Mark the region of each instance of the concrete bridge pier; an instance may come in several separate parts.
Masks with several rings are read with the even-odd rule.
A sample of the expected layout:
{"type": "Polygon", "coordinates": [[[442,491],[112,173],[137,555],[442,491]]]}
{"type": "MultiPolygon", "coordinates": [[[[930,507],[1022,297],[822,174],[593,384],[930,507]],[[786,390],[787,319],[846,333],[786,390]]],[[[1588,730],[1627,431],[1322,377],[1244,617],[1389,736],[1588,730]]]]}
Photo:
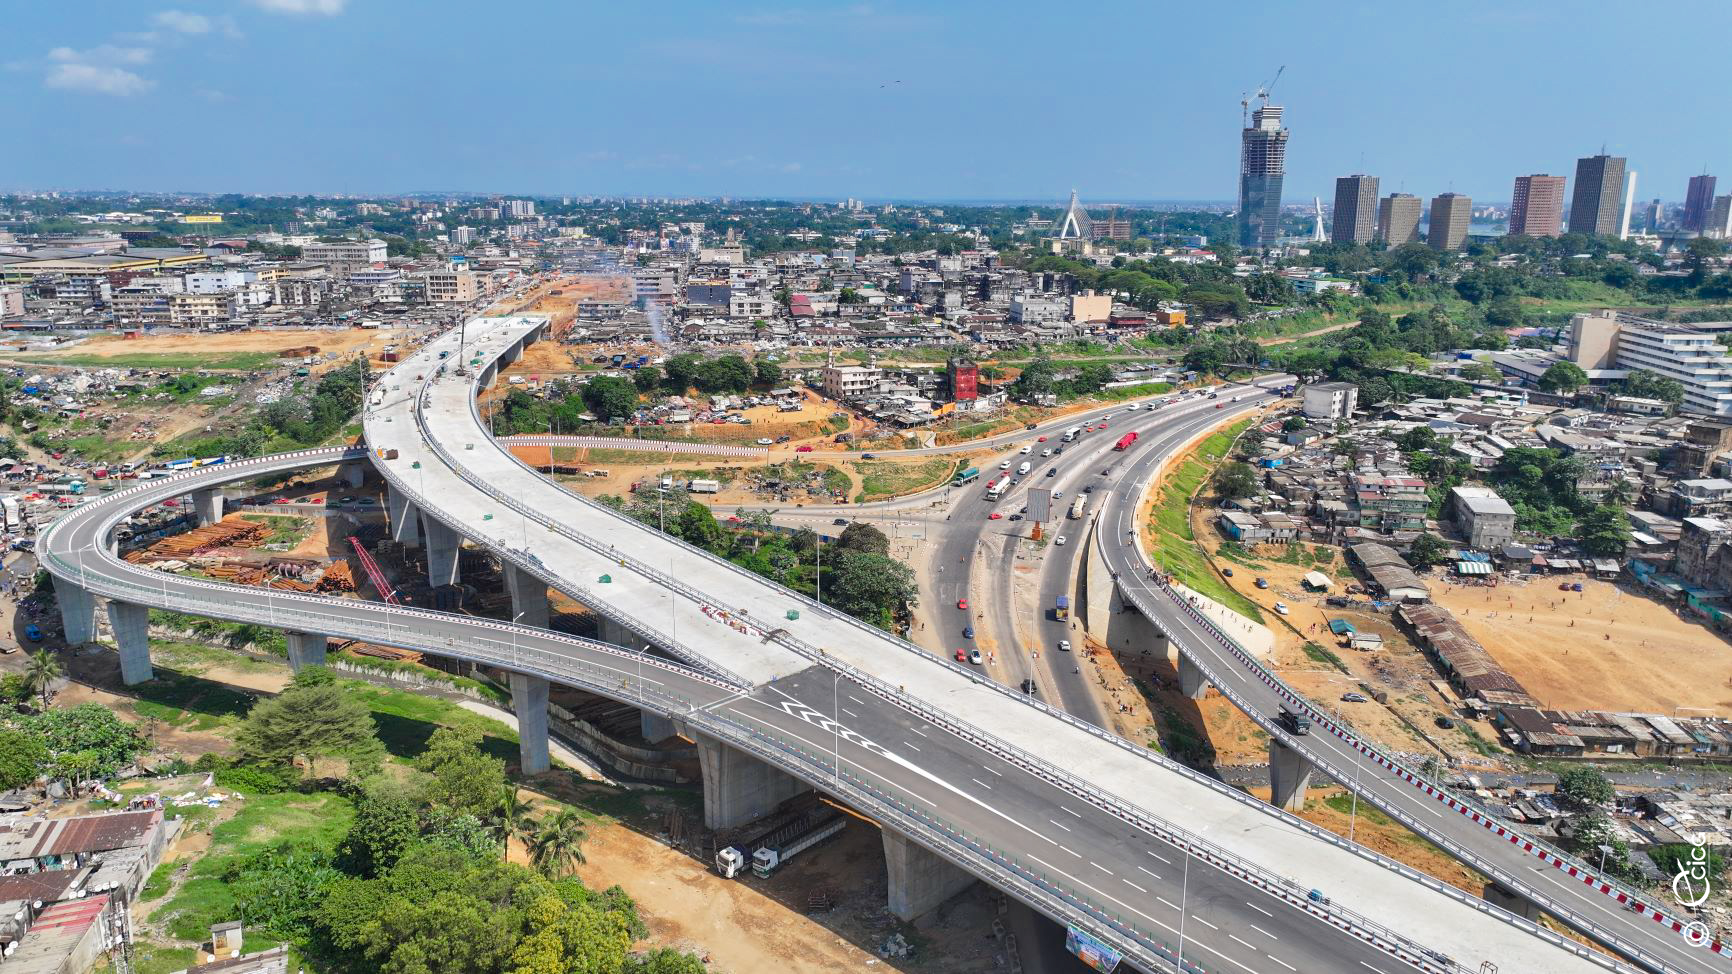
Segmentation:
{"type": "Polygon", "coordinates": [[[803,782],[742,751],[703,734],[687,734],[697,743],[703,782],[705,825],[712,829],[730,828],[747,823],[772,811],[784,801],[809,789],[803,782]]]}
{"type": "Polygon", "coordinates": [[[61,614],[66,645],[76,647],[90,642],[94,639],[96,602],[95,597],[87,591],[61,579],[55,579],[54,587],[61,614]]]}
{"type": "Polygon", "coordinates": [[[387,510],[392,539],[408,547],[420,546],[421,538],[419,511],[406,495],[394,488],[387,488],[387,510]]]}
{"type": "Polygon", "coordinates": [[[598,639],[603,642],[641,652],[647,648],[645,641],[629,628],[611,619],[597,615],[598,639]]]}
{"type": "Polygon", "coordinates": [[[1536,923],[1540,920],[1541,911],[1536,904],[1519,894],[1493,882],[1484,886],[1483,899],[1491,904],[1536,923]]]}
{"type": "Polygon", "coordinates": [[[1204,700],[1210,684],[1202,670],[1188,657],[1181,653],[1178,658],[1177,669],[1181,692],[1191,700],[1204,700]]]}
{"type": "Polygon", "coordinates": [[[648,710],[641,710],[640,715],[640,727],[643,738],[650,743],[657,743],[677,735],[674,722],[671,718],[660,716],[648,710]]]}
{"type": "Polygon", "coordinates": [[[525,674],[510,673],[513,710],[517,720],[520,743],[520,764],[523,774],[536,774],[550,770],[548,716],[548,701],[549,685],[547,680],[525,674]]]}
{"type": "Polygon", "coordinates": [[[882,833],[888,877],[888,905],[891,912],[905,922],[912,922],[970,886],[976,881],[974,876],[910,839],[885,828],[882,833]]]}
{"type": "Polygon", "coordinates": [[[363,463],[348,463],[339,467],[339,477],[342,483],[353,489],[362,487],[364,483],[366,468],[363,463]]]}
{"type": "Polygon", "coordinates": [[[1298,812],[1303,806],[1306,798],[1311,770],[1311,765],[1301,754],[1271,737],[1269,744],[1271,803],[1289,812],[1298,812]]]}
{"type": "Polygon", "coordinates": [[[451,528],[424,513],[421,516],[422,531],[425,539],[430,585],[436,587],[455,583],[458,577],[458,566],[461,537],[451,528]]]}
{"type": "Polygon", "coordinates": [[[287,645],[288,661],[292,671],[298,672],[306,665],[325,665],[329,638],[323,634],[290,631],[285,633],[287,645]]]}
{"type": "Polygon", "coordinates": [[[539,578],[508,563],[505,567],[506,584],[512,599],[513,618],[521,624],[544,629],[548,628],[550,616],[546,583],[539,578]]]}
{"type": "Polygon", "coordinates": [[[194,507],[199,525],[204,526],[218,522],[223,518],[225,497],[218,489],[208,489],[193,492],[194,507]]]}
{"type": "Polygon", "coordinates": [[[110,600],[107,609],[110,626],[119,654],[123,683],[130,686],[154,679],[149,652],[148,627],[148,607],[139,604],[110,600]]]}

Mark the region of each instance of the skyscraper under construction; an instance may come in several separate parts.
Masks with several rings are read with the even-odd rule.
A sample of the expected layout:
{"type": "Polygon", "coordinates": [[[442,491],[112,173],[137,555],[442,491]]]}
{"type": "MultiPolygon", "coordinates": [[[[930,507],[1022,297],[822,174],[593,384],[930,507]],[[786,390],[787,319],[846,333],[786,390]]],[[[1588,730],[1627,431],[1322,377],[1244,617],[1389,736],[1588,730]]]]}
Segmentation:
{"type": "Polygon", "coordinates": [[[1290,132],[1281,125],[1283,107],[1268,104],[1264,95],[1263,103],[1253,111],[1249,125],[1242,130],[1241,163],[1238,205],[1238,243],[1241,248],[1268,248],[1273,246],[1279,234],[1281,199],[1285,165],[1285,149],[1290,132]]]}

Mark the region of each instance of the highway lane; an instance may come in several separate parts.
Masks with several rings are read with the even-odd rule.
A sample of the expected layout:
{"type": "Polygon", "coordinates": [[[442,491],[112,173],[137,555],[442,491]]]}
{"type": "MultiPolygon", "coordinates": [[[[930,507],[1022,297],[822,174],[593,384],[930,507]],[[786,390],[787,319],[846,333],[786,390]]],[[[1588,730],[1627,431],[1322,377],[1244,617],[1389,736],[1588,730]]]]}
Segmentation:
{"type": "MultiPolygon", "coordinates": [[[[1564,872],[1543,863],[1522,847],[1470,822],[1354,746],[1330,733],[1318,731],[1296,740],[1274,721],[1284,699],[1243,661],[1223,648],[1206,626],[1177,608],[1166,593],[1147,578],[1150,566],[1139,545],[1125,544],[1131,529],[1143,530],[1133,516],[1136,499],[1162,459],[1157,452],[1137,458],[1124,473],[1124,482],[1135,489],[1115,491],[1100,514],[1103,553],[1124,584],[1158,610],[1159,622],[1187,644],[1202,651],[1199,662],[1249,704],[1244,709],[1273,735],[1315,753],[1338,769],[1334,777],[1410,825],[1443,833],[1462,850],[1565,911],[1583,911],[1593,922],[1673,971],[1727,970],[1727,961],[1645,916],[1623,909],[1605,895],[1564,872]]],[[[1319,707],[1319,713],[1332,714],[1332,708],[1319,707]]]]}
{"type": "MultiPolygon", "coordinates": [[[[467,382],[427,380],[424,391],[393,386],[384,408],[369,410],[367,435],[375,445],[401,447],[402,456],[380,466],[433,517],[494,548],[502,557],[568,591],[616,619],[673,618],[677,625],[653,632],[651,642],[671,639],[725,672],[769,673],[773,680],[813,658],[868,672],[909,703],[967,716],[971,732],[1027,750],[1032,766],[1067,769],[1136,809],[1159,809],[1178,820],[1250,824],[1222,831],[1222,838],[1253,861],[1280,861],[1285,869],[1338,881],[1352,875],[1355,903],[1433,943],[1447,943],[1463,929],[1474,928],[1475,951],[1534,970],[1567,969],[1574,964],[1534,936],[1535,932],[1401,870],[1348,850],[1336,840],[1122,742],[1005,705],[1007,697],[979,682],[977,676],[810,603],[775,624],[767,616],[800,598],[549,483],[499,449],[480,427],[467,382]],[[751,624],[738,631],[697,613],[698,606],[728,606],[751,624]],[[606,589],[584,589],[600,570],[606,589]]],[[[506,320],[477,326],[473,354],[482,362],[504,352],[513,336],[532,330],[536,323],[506,320]]],[[[393,372],[397,375],[435,365],[426,348],[393,372]]]]}
{"type": "Polygon", "coordinates": [[[1223,961],[1248,971],[1319,970],[1353,957],[1381,970],[1405,969],[1385,952],[1285,904],[1267,893],[1145,832],[1126,831],[1118,821],[1010,757],[961,738],[835,672],[815,666],[748,691],[662,661],[529,627],[355,600],[293,595],[174,576],[131,565],[113,556],[111,528],[124,512],[182,495],[191,488],[356,457],[352,451],[313,451],[287,462],[244,464],[127,491],[73,512],[44,534],[42,545],[58,576],[121,599],[151,596],[153,603],[218,618],[288,627],[474,659],[555,679],[675,717],[697,729],[785,759],[781,765],[868,812],[894,822],[900,808],[931,829],[956,827],[965,818],[982,826],[968,838],[1009,858],[1006,868],[1031,883],[1085,897],[1153,938],[1179,945],[1179,906],[1186,916],[1185,957],[1210,970],[1223,961]]]}

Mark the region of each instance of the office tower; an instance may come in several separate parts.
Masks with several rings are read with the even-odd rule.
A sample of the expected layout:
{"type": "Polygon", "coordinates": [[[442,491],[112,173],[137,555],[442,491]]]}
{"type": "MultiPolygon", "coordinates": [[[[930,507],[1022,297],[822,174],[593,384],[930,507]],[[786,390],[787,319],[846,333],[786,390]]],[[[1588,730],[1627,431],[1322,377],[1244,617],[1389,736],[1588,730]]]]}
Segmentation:
{"type": "Polygon", "coordinates": [[[1703,174],[1690,178],[1683,212],[1681,218],[1681,228],[1686,231],[1700,233],[1706,229],[1709,216],[1712,210],[1717,178],[1711,175],[1703,174]]]}
{"type": "Polygon", "coordinates": [[[1246,248],[1268,248],[1274,245],[1279,233],[1281,197],[1284,174],[1284,160],[1289,131],[1281,125],[1283,108],[1265,103],[1253,112],[1251,125],[1242,130],[1241,170],[1239,191],[1238,226],[1239,246],[1246,248]]]}
{"type": "Polygon", "coordinates": [[[1702,232],[1706,236],[1718,239],[1726,239],[1732,236],[1732,195],[1725,195],[1714,198],[1709,215],[1702,232]]]}
{"type": "Polygon", "coordinates": [[[1508,234],[1538,237],[1556,237],[1561,235],[1563,206],[1566,178],[1540,174],[1516,177],[1508,228],[1508,234]]]}
{"type": "Polygon", "coordinates": [[[1569,232],[1593,235],[1612,235],[1618,232],[1627,159],[1602,154],[1579,159],[1577,164],[1574,193],[1568,218],[1569,232]]]}
{"type": "Polygon", "coordinates": [[[1454,193],[1444,193],[1432,199],[1427,241],[1434,249],[1445,252],[1458,251],[1465,242],[1471,218],[1471,199],[1465,195],[1454,193]]]}
{"type": "Polygon", "coordinates": [[[1658,232],[1661,228],[1664,218],[1664,207],[1662,201],[1656,198],[1647,205],[1644,212],[1644,225],[1649,232],[1658,232]]]}
{"type": "Polygon", "coordinates": [[[1419,198],[1411,194],[1395,193],[1383,199],[1380,205],[1377,234],[1391,248],[1418,241],[1418,229],[1422,212],[1422,204],[1419,198]]]}
{"type": "Polygon", "coordinates": [[[1361,244],[1370,242],[1374,237],[1379,181],[1377,177],[1358,174],[1337,178],[1330,240],[1335,243],[1361,244]]]}

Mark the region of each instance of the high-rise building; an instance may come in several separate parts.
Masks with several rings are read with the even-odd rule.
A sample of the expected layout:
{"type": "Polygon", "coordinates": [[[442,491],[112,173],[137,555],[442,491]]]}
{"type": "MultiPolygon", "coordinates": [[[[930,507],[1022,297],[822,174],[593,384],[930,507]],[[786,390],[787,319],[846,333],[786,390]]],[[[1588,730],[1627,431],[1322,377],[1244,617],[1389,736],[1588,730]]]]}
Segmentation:
{"type": "Polygon", "coordinates": [[[1337,179],[1330,238],[1333,243],[1363,244],[1372,241],[1375,231],[1379,181],[1375,176],[1356,174],[1337,179]]]}
{"type": "Polygon", "coordinates": [[[1538,237],[1556,237],[1561,235],[1563,207],[1566,178],[1540,174],[1516,177],[1508,226],[1508,234],[1538,237]]]}
{"type": "Polygon", "coordinates": [[[1394,193],[1383,199],[1380,203],[1377,236],[1392,248],[1418,241],[1418,229],[1422,213],[1422,202],[1417,196],[1403,193],[1394,193]]]}
{"type": "Polygon", "coordinates": [[[1465,195],[1449,192],[1434,197],[1432,201],[1427,240],[1431,247],[1439,251],[1450,252],[1459,250],[1465,243],[1471,218],[1471,199],[1465,195]]]}
{"type": "Polygon", "coordinates": [[[1715,197],[1707,221],[1702,232],[1706,236],[1718,239],[1732,238],[1732,194],[1715,197]]]}
{"type": "Polygon", "coordinates": [[[1714,191],[1716,187],[1716,177],[1704,174],[1690,178],[1683,212],[1681,218],[1681,228],[1686,231],[1700,233],[1705,231],[1708,219],[1713,207],[1714,191]]]}
{"type": "Polygon", "coordinates": [[[1268,248],[1274,245],[1279,233],[1281,198],[1284,175],[1285,150],[1290,132],[1281,125],[1283,107],[1264,104],[1253,112],[1251,126],[1242,130],[1241,167],[1237,217],[1239,246],[1246,248],[1268,248]]]}
{"type": "Polygon", "coordinates": [[[1574,193],[1568,218],[1568,230],[1573,233],[1610,236],[1618,234],[1624,198],[1626,158],[1602,154],[1579,159],[1577,164],[1574,193]]]}

